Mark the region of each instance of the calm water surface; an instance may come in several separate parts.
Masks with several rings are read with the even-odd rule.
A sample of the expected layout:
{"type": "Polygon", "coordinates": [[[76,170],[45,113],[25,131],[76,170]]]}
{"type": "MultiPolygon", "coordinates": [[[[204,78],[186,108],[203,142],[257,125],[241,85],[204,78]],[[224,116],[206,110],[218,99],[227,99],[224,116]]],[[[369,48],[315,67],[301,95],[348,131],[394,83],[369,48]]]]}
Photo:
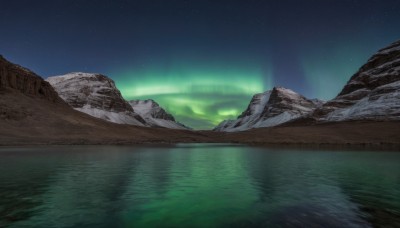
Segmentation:
{"type": "Polygon", "coordinates": [[[208,145],[191,144],[162,147],[86,146],[19,148],[0,148],[0,227],[272,227],[400,227],[400,153],[394,152],[291,150],[225,145],[208,145]]]}

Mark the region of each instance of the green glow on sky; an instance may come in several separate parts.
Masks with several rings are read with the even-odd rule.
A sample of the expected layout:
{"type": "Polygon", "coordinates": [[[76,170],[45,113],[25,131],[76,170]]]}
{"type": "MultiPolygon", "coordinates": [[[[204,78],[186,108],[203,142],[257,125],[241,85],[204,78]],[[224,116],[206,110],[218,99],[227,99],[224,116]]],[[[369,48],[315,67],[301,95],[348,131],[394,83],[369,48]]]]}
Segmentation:
{"type": "Polygon", "coordinates": [[[236,118],[247,106],[252,96],[256,93],[264,91],[265,85],[269,86],[271,76],[269,72],[265,72],[258,67],[253,66],[249,67],[195,67],[175,67],[169,69],[152,67],[141,69],[131,70],[121,73],[114,77],[117,85],[125,99],[129,100],[136,99],[152,99],[157,102],[169,112],[173,114],[177,120],[195,129],[209,129],[226,119],[236,118]]]}

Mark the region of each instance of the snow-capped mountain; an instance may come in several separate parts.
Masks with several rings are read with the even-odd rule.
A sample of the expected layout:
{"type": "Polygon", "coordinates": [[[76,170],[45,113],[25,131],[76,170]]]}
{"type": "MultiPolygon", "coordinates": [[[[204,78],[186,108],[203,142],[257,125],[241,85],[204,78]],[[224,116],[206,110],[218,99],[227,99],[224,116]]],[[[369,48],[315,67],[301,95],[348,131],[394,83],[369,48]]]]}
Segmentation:
{"type": "Polygon", "coordinates": [[[116,123],[142,126],[146,126],[146,122],[137,114],[133,110],[127,101],[124,100],[120,92],[116,87],[114,81],[107,77],[101,74],[83,73],[79,72],[77,73],[70,73],[65,75],[50,77],[46,80],[53,86],[61,98],[65,101],[72,107],[77,110],[88,114],[92,116],[116,123]]]}
{"type": "Polygon", "coordinates": [[[400,40],[381,50],[380,50],[367,61],[350,79],[336,98],[326,102],[316,99],[309,100],[290,90],[278,88],[254,96],[248,108],[239,116],[237,120],[226,120],[219,124],[214,130],[217,131],[237,131],[246,130],[251,128],[275,126],[295,119],[306,118],[314,119],[315,122],[332,122],[354,120],[400,120],[400,40]]]}
{"type": "Polygon", "coordinates": [[[323,122],[353,120],[396,120],[400,119],[400,40],[379,51],[369,59],[367,63],[362,66],[350,79],[336,98],[329,101],[315,111],[313,115],[316,120],[323,122]]]}
{"type": "Polygon", "coordinates": [[[155,102],[151,100],[142,101],[138,100],[127,102],[122,96],[112,79],[100,74],[77,72],[79,73],[70,73],[65,75],[50,77],[47,80],[55,89],[61,98],[65,101],[72,107],[77,110],[98,118],[112,122],[122,124],[128,124],[140,126],[159,127],[178,129],[189,129],[189,128],[175,121],[174,117],[168,113],[155,102]]]}
{"type": "Polygon", "coordinates": [[[137,113],[151,126],[156,127],[161,127],[177,129],[190,129],[183,124],[176,122],[174,117],[163,109],[158,103],[151,99],[147,100],[133,100],[129,101],[129,103],[135,111],[137,113]]]}
{"type": "Polygon", "coordinates": [[[214,128],[215,131],[241,131],[253,128],[266,127],[271,127],[293,120],[311,113],[324,102],[317,100],[310,100],[291,90],[281,87],[274,87],[273,89],[259,94],[254,95],[247,109],[235,120],[228,120],[224,121],[214,128]]]}

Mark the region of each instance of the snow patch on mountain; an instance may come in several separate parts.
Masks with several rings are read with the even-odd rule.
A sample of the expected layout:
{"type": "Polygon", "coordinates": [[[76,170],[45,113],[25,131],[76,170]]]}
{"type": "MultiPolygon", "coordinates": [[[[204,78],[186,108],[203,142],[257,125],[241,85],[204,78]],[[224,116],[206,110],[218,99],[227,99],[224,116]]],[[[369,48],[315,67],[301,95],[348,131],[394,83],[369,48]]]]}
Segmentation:
{"type": "Polygon", "coordinates": [[[301,95],[289,89],[281,87],[275,87],[274,89],[254,95],[247,109],[235,120],[225,120],[213,129],[215,131],[225,131],[230,132],[247,130],[252,128],[269,127],[276,126],[309,114],[319,106],[323,104],[323,101],[317,100],[309,100],[301,95]]]}
{"type": "Polygon", "coordinates": [[[236,121],[234,120],[225,120],[223,121],[216,126],[213,130],[214,131],[229,131],[229,129],[235,124],[232,124],[236,121]]]}
{"type": "Polygon", "coordinates": [[[378,87],[372,91],[369,95],[363,98],[353,105],[349,107],[345,108],[338,109],[328,114],[326,117],[320,118],[320,121],[333,121],[356,120],[365,120],[369,119],[378,120],[391,120],[400,119],[400,81],[378,87]],[[387,92],[380,92],[385,91],[387,92]]]}
{"type": "Polygon", "coordinates": [[[162,127],[176,129],[191,129],[186,126],[178,122],[176,122],[174,117],[163,109],[158,103],[153,100],[150,99],[146,100],[133,100],[129,101],[129,103],[135,111],[137,113],[151,126],[156,127],[162,127]]]}
{"type": "Polygon", "coordinates": [[[142,121],[140,116],[131,112],[113,112],[95,108],[89,106],[85,106],[81,108],[75,108],[75,110],[77,110],[81,112],[83,112],[94,117],[102,119],[111,122],[121,124],[127,124],[131,125],[144,126],[148,124],[143,120],[142,121]]]}

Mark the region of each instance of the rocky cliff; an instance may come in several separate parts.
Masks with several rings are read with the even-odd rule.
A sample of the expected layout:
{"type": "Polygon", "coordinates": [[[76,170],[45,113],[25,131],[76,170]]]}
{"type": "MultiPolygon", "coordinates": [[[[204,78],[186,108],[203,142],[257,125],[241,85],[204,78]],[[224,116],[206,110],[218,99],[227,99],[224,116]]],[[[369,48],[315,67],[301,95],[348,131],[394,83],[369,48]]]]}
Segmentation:
{"type": "Polygon", "coordinates": [[[33,72],[25,68],[10,62],[0,55],[0,90],[15,90],[29,96],[39,97],[53,102],[59,102],[63,103],[62,99],[58,95],[51,85],[33,72]]]}

